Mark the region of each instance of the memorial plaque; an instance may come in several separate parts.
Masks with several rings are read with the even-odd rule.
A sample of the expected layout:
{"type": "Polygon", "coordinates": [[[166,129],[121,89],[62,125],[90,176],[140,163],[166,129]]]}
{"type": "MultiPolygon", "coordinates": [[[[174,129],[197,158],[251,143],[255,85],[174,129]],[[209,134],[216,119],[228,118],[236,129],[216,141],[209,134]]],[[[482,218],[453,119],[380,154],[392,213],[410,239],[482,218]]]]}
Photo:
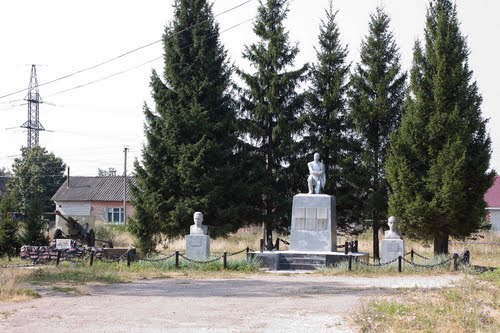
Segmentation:
{"type": "Polygon", "coordinates": [[[299,207],[295,209],[295,214],[296,220],[295,218],[296,225],[296,229],[303,230],[305,229],[305,219],[306,215],[305,212],[305,208],[304,208],[299,207]]]}
{"type": "Polygon", "coordinates": [[[72,248],[71,239],[56,239],[56,249],[60,250],[64,249],[68,249],[72,248]]]}
{"type": "Polygon", "coordinates": [[[197,247],[202,245],[202,237],[193,237],[190,243],[191,246],[193,246],[197,247]]]}
{"type": "Polygon", "coordinates": [[[306,208],[306,230],[316,230],[316,225],[317,209],[315,208],[306,208]]]}

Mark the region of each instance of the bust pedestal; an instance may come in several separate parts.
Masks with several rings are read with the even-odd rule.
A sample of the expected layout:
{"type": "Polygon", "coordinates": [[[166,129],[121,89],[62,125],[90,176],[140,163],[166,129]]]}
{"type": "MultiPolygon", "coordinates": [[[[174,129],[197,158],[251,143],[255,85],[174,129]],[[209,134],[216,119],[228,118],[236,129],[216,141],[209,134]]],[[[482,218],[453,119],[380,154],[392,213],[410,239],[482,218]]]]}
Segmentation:
{"type": "Polygon", "coordinates": [[[404,246],[404,241],[401,239],[385,239],[381,241],[381,263],[385,263],[394,260],[400,256],[404,257],[405,253],[404,246]]]}
{"type": "Polygon", "coordinates": [[[186,255],[189,259],[198,260],[207,260],[210,256],[210,238],[208,235],[198,234],[186,235],[186,255]]]}
{"type": "Polygon", "coordinates": [[[295,251],[314,251],[329,252],[336,251],[336,206],[335,197],[324,194],[296,194],[293,199],[290,250],[295,251]]]}

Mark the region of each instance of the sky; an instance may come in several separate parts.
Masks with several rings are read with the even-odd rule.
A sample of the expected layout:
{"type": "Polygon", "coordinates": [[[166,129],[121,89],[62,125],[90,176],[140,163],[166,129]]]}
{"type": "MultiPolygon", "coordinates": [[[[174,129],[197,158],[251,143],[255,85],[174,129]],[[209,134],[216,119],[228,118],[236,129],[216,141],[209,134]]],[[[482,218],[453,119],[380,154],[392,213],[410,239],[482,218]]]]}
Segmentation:
{"type": "MultiPolygon", "coordinates": [[[[161,41],[165,26],[173,17],[173,0],[88,0],[84,1],[50,0],[0,1],[0,96],[11,95],[0,98],[0,166],[10,169],[14,158],[19,157],[21,146],[27,146],[27,132],[20,126],[27,121],[26,91],[11,94],[28,87],[32,63],[36,65],[40,94],[43,102],[40,106],[40,122],[47,131],[40,132],[39,144],[61,158],[71,169],[71,176],[96,176],[98,169],[115,168],[118,174],[124,174],[124,147],[128,147],[127,172],[133,171],[133,159],[140,158],[144,142],[144,118],[142,110],[145,103],[154,108],[149,83],[152,70],[163,73],[163,53],[161,41]],[[76,72],[104,63],[100,66],[72,75],[76,72]],[[42,84],[70,75],[49,84],[42,84]]],[[[466,36],[470,50],[469,63],[483,97],[482,112],[484,117],[489,119],[488,128],[492,141],[491,167],[500,172],[500,94],[497,39],[500,34],[500,0],[456,0],[462,33],[466,36]]],[[[359,61],[360,43],[368,32],[369,15],[381,5],[391,18],[391,28],[400,51],[403,70],[410,70],[415,40],[423,38],[427,0],[333,0],[333,8],[338,11],[337,19],[343,43],[349,47],[348,61],[353,65],[359,61]]],[[[253,70],[241,56],[245,46],[257,41],[251,26],[257,11],[258,0],[214,0],[213,10],[220,27],[222,41],[232,63],[246,71],[253,70]]],[[[294,65],[298,67],[307,62],[316,62],[315,48],[321,22],[330,0],[291,0],[286,24],[291,42],[298,43],[300,50],[294,65]]]]}

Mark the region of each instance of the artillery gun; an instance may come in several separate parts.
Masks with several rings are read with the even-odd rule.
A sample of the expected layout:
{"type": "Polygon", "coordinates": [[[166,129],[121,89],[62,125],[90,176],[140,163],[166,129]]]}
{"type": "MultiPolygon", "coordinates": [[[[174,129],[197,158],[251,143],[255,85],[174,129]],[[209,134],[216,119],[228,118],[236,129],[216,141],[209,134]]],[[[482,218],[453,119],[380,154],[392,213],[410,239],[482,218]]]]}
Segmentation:
{"type": "MultiPolygon", "coordinates": [[[[54,239],[72,239],[76,241],[79,241],[91,247],[95,246],[96,239],[95,236],[95,232],[92,225],[89,223],[79,223],[79,221],[69,216],[65,216],[58,211],[56,211],[54,215],[58,216],[65,221],[65,228],[59,225],[54,234],[54,239]]],[[[112,241],[96,240],[105,243],[111,248],[113,247],[112,241]]]]}

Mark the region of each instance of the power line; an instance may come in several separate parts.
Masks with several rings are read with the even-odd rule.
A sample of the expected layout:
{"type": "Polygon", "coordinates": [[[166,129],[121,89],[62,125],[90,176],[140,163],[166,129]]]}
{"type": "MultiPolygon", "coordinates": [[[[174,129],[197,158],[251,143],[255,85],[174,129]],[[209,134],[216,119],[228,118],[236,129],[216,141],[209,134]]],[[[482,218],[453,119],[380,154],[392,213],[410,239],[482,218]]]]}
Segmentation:
{"type": "MultiPolygon", "coordinates": [[[[130,68],[121,71],[89,82],[75,86],[75,87],[70,88],[45,96],[48,98],[70,91],[74,90],[111,78],[128,72],[136,69],[163,58],[163,56],[160,56],[130,68]]],[[[205,38],[204,40],[208,40],[228,31],[240,26],[248,22],[254,20],[251,18],[234,25],[222,31],[218,34],[214,34],[205,38]]],[[[180,49],[182,50],[186,48],[190,47],[194,44],[190,44],[180,49]]]]}
{"type": "MultiPolygon", "coordinates": [[[[39,87],[51,84],[58,81],[63,80],[68,78],[82,73],[102,66],[109,63],[124,57],[128,55],[143,49],[149,47],[162,41],[164,39],[160,39],[147,44],[136,48],[126,52],[107,60],[91,66],[60,77],[47,82],[41,83],[36,86],[39,87]]],[[[247,4],[255,0],[247,0],[214,16],[214,18],[218,17],[223,15],[247,4]]],[[[168,36],[169,39],[188,30],[196,27],[210,20],[211,19],[207,19],[196,24],[188,27],[187,27],[182,30],[168,36]]],[[[17,91],[13,92],[0,96],[0,99],[20,93],[29,90],[25,88],[17,91]]]]}

